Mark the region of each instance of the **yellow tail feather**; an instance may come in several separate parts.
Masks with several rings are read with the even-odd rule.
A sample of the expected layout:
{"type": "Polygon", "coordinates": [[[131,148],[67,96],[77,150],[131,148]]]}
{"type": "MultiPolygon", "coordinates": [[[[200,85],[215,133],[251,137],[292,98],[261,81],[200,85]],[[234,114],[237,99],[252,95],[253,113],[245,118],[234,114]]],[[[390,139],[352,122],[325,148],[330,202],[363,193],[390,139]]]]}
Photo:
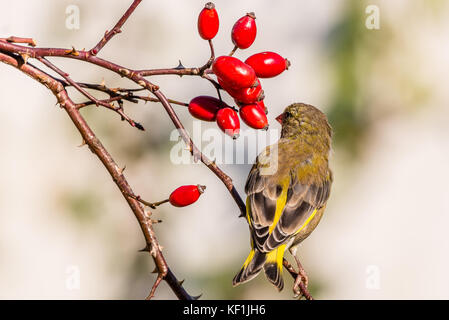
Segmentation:
{"type": "Polygon", "coordinates": [[[285,243],[284,245],[279,246],[279,247],[272,251],[267,254],[266,263],[272,263],[277,265],[278,266],[279,266],[281,272],[282,272],[283,264],[283,258],[286,247],[285,243]]]}
{"type": "Polygon", "coordinates": [[[282,245],[267,254],[266,261],[264,265],[264,271],[267,278],[271,283],[277,287],[280,292],[283,288],[284,284],[282,276],[283,264],[283,258],[286,247],[286,245],[282,245]]]}
{"type": "Polygon", "coordinates": [[[283,269],[283,258],[286,247],[286,245],[282,245],[274,250],[266,254],[254,249],[251,250],[241,269],[238,274],[234,277],[233,282],[234,286],[248,281],[256,277],[263,267],[268,280],[276,286],[281,291],[283,287],[282,271],[283,269]]]}

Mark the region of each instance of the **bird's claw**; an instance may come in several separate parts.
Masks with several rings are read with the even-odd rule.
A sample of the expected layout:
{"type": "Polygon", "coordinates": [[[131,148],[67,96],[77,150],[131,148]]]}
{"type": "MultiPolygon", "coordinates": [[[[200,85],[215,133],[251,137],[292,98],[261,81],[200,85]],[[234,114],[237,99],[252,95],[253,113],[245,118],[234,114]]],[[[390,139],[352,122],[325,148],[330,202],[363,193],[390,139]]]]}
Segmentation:
{"type": "Polygon", "coordinates": [[[293,288],[294,298],[297,299],[301,299],[303,296],[303,288],[307,290],[308,284],[308,277],[304,270],[305,269],[299,268],[297,277],[296,277],[293,288]]]}

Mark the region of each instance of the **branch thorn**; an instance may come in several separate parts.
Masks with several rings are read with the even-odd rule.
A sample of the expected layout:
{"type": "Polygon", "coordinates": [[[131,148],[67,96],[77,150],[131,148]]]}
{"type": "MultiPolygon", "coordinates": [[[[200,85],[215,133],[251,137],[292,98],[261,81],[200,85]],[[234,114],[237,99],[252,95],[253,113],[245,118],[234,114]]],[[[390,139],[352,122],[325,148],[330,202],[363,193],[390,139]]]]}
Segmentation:
{"type": "Polygon", "coordinates": [[[178,66],[173,69],[180,70],[181,70],[185,69],[185,68],[182,63],[180,59],[178,65],[178,66]]]}
{"type": "Polygon", "coordinates": [[[126,168],[126,164],[124,167],[118,170],[120,174],[121,175],[122,175],[126,168]]]}
{"type": "Polygon", "coordinates": [[[82,147],[86,145],[87,144],[85,140],[83,139],[81,144],[79,145],[78,146],[78,147],[82,147]]]}
{"type": "Polygon", "coordinates": [[[203,294],[202,293],[197,296],[193,296],[193,298],[192,296],[193,300],[199,300],[202,296],[203,294]]]}
{"type": "Polygon", "coordinates": [[[148,247],[149,246],[146,246],[142,249],[138,250],[138,252],[149,252],[150,251],[148,247]]]}
{"type": "Polygon", "coordinates": [[[24,62],[24,64],[27,64],[27,62],[30,56],[26,53],[20,53],[20,55],[22,58],[24,62]]]}
{"type": "Polygon", "coordinates": [[[71,55],[75,56],[79,56],[79,53],[74,47],[73,45],[72,48],[73,49],[65,50],[65,53],[71,55]]]}

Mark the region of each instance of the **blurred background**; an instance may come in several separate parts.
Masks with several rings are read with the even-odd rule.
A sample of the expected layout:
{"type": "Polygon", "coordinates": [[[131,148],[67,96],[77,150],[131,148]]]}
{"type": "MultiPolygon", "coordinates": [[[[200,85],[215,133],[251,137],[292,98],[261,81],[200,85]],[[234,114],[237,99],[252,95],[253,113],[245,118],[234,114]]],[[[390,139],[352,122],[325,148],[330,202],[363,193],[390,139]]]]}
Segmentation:
{"type": "MultiPolygon", "coordinates": [[[[258,35],[252,47],[236,54],[240,59],[261,51],[275,51],[291,60],[291,69],[276,78],[263,81],[271,128],[280,129],[274,119],[290,103],[303,102],[315,105],[326,112],[335,131],[332,159],[335,180],[326,212],[318,228],[300,247],[299,256],[309,275],[311,292],[319,299],[449,299],[449,267],[447,227],[449,223],[449,148],[448,105],[449,43],[446,38],[449,22],[449,3],[443,0],[383,1],[340,0],[306,1],[219,1],[215,3],[220,17],[220,32],[214,40],[217,55],[226,54],[232,49],[230,31],[235,21],[247,12],[254,11],[257,16],[258,35]]],[[[136,252],[145,245],[140,229],[130,209],[102,165],[86,147],[78,147],[82,139],[64,111],[55,105],[56,100],[46,88],[11,67],[0,64],[0,298],[111,299],[141,299],[147,295],[155,279],[153,261],[148,254],[136,252]]],[[[261,276],[234,289],[230,283],[249,252],[248,227],[222,183],[203,165],[175,165],[170,160],[170,152],[175,142],[169,139],[173,127],[160,104],[125,104],[126,111],[147,129],[143,133],[120,121],[115,113],[93,107],[83,110],[83,114],[120,166],[126,166],[125,174],[137,194],[150,201],[165,199],[179,184],[207,184],[207,191],[195,205],[180,209],[166,205],[154,210],[154,217],[164,221],[154,227],[169,265],[191,294],[203,294],[204,299],[291,299],[292,278],[284,271],[285,289],[280,293],[261,276]]],[[[180,58],[185,66],[200,66],[209,58],[208,44],[197,35],[196,18],[206,1],[145,0],[114,39],[103,49],[100,56],[135,69],[174,67],[180,58]]],[[[9,10],[0,10],[0,37],[16,36],[33,37],[43,47],[91,48],[125,11],[131,1],[44,0],[23,2],[0,0],[9,10]]],[[[186,101],[201,94],[215,95],[214,89],[202,78],[168,76],[153,79],[170,98],[186,101]]],[[[108,86],[133,86],[130,82],[86,63],[55,58],[53,62],[70,74],[74,80],[99,83],[104,79],[108,86]]],[[[254,157],[245,164],[223,166],[243,195],[244,184],[254,157]]],[[[163,282],[156,294],[156,299],[174,299],[174,295],[163,282]]],[[[178,107],[178,114],[188,129],[192,128],[193,120],[183,107],[178,107]]],[[[76,101],[85,101],[76,92],[70,91],[76,101]]],[[[212,124],[202,124],[203,128],[216,127],[212,124]]]]}

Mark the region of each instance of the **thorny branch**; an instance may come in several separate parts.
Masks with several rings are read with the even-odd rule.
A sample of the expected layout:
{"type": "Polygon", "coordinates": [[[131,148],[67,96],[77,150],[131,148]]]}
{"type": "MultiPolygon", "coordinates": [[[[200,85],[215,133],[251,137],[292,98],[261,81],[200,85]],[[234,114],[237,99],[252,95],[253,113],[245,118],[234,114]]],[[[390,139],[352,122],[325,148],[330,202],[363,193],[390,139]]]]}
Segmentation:
{"type": "Polygon", "coordinates": [[[39,61],[63,77],[69,84],[75,88],[82,94],[89,99],[89,102],[79,105],[77,105],[77,109],[88,104],[94,104],[98,106],[102,106],[112,110],[116,112],[120,115],[122,119],[127,121],[130,125],[139,129],[144,130],[143,126],[130,118],[125,114],[121,106],[116,107],[111,103],[116,100],[120,101],[120,99],[116,99],[116,97],[111,97],[110,99],[102,100],[97,99],[85,90],[77,83],[71,79],[69,75],[61,70],[53,64],[46,59],[41,57],[37,57],[38,62],[39,61]]]}
{"type": "Polygon", "coordinates": [[[24,64],[20,57],[15,55],[0,52],[0,61],[15,67],[47,87],[52,91],[62,108],[64,108],[80,133],[83,139],[93,153],[99,158],[110,174],[113,180],[125,198],[137,219],[144,235],[146,242],[145,251],[149,251],[155,262],[157,271],[169,285],[178,298],[192,300],[193,298],[184,289],[171,271],[162,253],[152,225],[154,224],[148,217],[149,213],[145,213],[144,208],[137,201],[125,195],[134,193],[123,174],[123,170],[119,167],[88,125],[73,101],[69,97],[62,84],[43,73],[29,64],[24,64]]]}
{"type": "MultiPolygon", "coordinates": [[[[98,157],[109,173],[133,212],[140,226],[147,244],[142,251],[149,251],[156,265],[155,272],[159,273],[147,299],[151,299],[161,281],[165,280],[172,290],[179,299],[193,300],[200,298],[189,295],[183,287],[183,281],[179,281],[171,271],[165,259],[153,228],[153,224],[159,222],[150,218],[152,212],[145,212],[139,201],[139,196],[135,194],[125,178],[123,171],[116,163],[97,137],[81,114],[80,109],[90,105],[102,106],[117,113],[125,120],[133,126],[143,130],[142,126],[127,116],[123,108],[123,101],[136,103],[140,100],[161,103],[196,161],[199,160],[205,165],[221,180],[228,190],[239,208],[242,217],[246,215],[246,206],[233,184],[232,179],[219,168],[214,161],[207,158],[195,145],[174,110],[172,104],[187,106],[187,103],[169,99],[165,96],[158,86],[150,82],[145,77],[157,75],[180,75],[199,76],[211,82],[217,90],[219,96],[219,86],[209,75],[211,65],[215,58],[214,48],[211,39],[209,43],[211,55],[206,64],[200,67],[186,68],[180,63],[176,68],[141,70],[135,70],[127,68],[108,60],[97,57],[101,49],[117,34],[121,32],[121,28],[142,0],[134,0],[127,10],[112,29],[106,32],[100,41],[89,51],[83,50],[56,48],[38,48],[34,39],[17,37],[0,38],[0,62],[8,64],[18,69],[32,78],[38,81],[52,91],[61,107],[65,110],[91,151],[98,157]],[[96,84],[77,82],[46,58],[57,57],[74,59],[90,63],[98,66],[127,78],[137,84],[140,88],[109,88],[104,83],[96,84]],[[86,97],[87,101],[80,103],[76,103],[68,96],[67,87],[73,87],[86,97]],[[53,76],[28,62],[30,58],[35,59],[63,78],[61,79],[53,76]],[[108,95],[109,99],[97,99],[85,89],[101,92],[108,95]],[[135,93],[148,91],[156,97],[139,95],[135,93]],[[28,44],[28,47],[19,44],[28,44]],[[114,106],[115,101],[119,106],[114,106]]],[[[300,288],[305,298],[312,298],[304,286],[300,288]]],[[[286,267],[293,277],[297,278],[293,267],[286,267]]]]}

